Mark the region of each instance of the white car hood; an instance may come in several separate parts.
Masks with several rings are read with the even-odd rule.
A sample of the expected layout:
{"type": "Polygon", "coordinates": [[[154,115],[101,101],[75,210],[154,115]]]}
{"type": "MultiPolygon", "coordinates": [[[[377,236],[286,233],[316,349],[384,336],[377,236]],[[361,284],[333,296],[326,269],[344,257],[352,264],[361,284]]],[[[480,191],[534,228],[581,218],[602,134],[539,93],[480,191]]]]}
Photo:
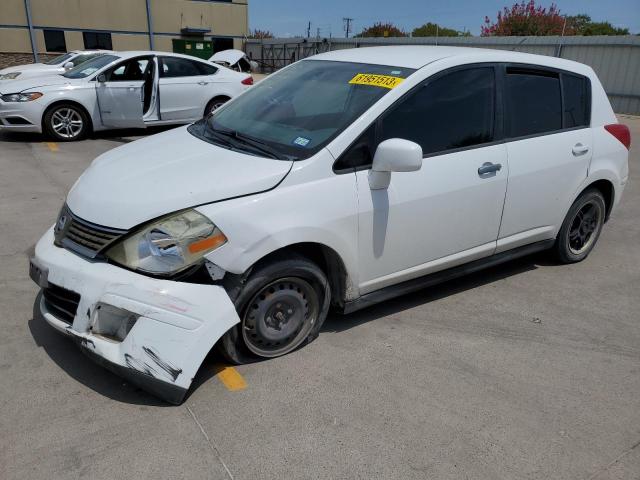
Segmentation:
{"type": "Polygon", "coordinates": [[[5,74],[15,72],[44,71],[57,68],[56,66],[52,66],[41,63],[35,63],[31,64],[27,64],[15,66],[7,67],[1,70],[0,69],[0,74],[5,74]]]}
{"type": "Polygon", "coordinates": [[[13,80],[8,80],[0,82],[0,93],[17,93],[41,87],[62,85],[71,85],[79,83],[77,79],[69,79],[60,75],[49,75],[45,76],[38,76],[21,80],[21,76],[13,80]]]}
{"type": "Polygon", "coordinates": [[[212,57],[210,57],[209,61],[214,62],[225,62],[229,64],[229,65],[233,65],[246,55],[244,52],[239,50],[230,49],[215,53],[212,57]]]}
{"type": "Polygon", "coordinates": [[[77,181],[68,194],[67,203],[71,211],[82,219],[104,226],[122,229],[130,229],[144,222],[182,209],[268,190],[276,186],[290,171],[293,162],[254,156],[228,150],[200,140],[189,133],[186,127],[181,127],[116,148],[98,157],[77,181]]]}

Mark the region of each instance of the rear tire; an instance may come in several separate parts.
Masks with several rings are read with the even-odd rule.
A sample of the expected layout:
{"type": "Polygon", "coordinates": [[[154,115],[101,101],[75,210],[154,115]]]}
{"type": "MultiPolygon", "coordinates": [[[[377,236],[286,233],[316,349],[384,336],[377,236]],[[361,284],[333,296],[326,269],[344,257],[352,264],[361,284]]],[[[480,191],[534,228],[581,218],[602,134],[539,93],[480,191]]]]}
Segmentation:
{"type": "Polygon", "coordinates": [[[316,264],[297,254],[290,254],[286,256],[282,255],[258,264],[244,282],[227,285],[227,289],[240,317],[240,323],[232,328],[224,335],[219,343],[220,350],[227,360],[235,364],[249,363],[258,359],[272,358],[284,355],[310,342],[317,337],[329,310],[331,293],[327,279],[324,273],[316,264]]]}
{"type": "Polygon", "coordinates": [[[51,137],[57,141],[61,142],[76,141],[85,137],[91,128],[90,120],[83,108],[71,103],[60,103],[47,110],[43,119],[43,124],[45,132],[51,137]]]}
{"type": "Polygon", "coordinates": [[[228,97],[220,96],[216,97],[209,101],[205,109],[204,116],[207,117],[209,116],[216,110],[229,100],[230,100],[228,97]]]}
{"type": "Polygon", "coordinates": [[[589,189],[579,196],[569,210],[557,237],[554,247],[555,255],[559,262],[567,264],[581,261],[585,259],[593,249],[602,230],[606,213],[606,204],[602,193],[596,189],[589,189]]]}

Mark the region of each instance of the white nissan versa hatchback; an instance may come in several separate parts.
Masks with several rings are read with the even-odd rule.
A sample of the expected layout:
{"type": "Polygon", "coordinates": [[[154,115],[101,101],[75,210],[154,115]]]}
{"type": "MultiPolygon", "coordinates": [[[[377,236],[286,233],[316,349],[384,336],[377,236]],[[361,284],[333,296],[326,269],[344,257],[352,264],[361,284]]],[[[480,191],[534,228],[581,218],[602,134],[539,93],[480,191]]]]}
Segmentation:
{"type": "Polygon", "coordinates": [[[593,249],[604,224],[620,200],[628,175],[629,130],[618,123],[599,80],[589,66],[555,58],[494,50],[410,46],[341,50],[299,61],[264,80],[201,121],[120,147],[97,158],[72,188],[56,222],[38,242],[29,272],[42,290],[40,308],[47,323],[72,337],[90,357],[169,402],[181,402],[206,354],[216,345],[232,363],[283,355],[316,338],[330,308],[347,313],[388,298],[543,249],[552,249],[561,263],[582,261],[593,249]]]}

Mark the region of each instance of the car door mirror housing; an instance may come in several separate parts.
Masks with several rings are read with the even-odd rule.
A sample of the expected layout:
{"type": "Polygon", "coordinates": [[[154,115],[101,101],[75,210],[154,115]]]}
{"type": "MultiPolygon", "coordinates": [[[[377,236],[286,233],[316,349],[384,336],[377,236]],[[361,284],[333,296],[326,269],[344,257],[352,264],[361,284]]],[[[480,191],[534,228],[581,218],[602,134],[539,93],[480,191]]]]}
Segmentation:
{"type": "Polygon", "coordinates": [[[105,83],[106,81],[106,76],[105,74],[101,74],[97,76],[97,81],[100,83],[105,83]]]}
{"type": "Polygon", "coordinates": [[[74,67],[74,63],[70,61],[64,64],[63,68],[66,70],[72,69],[74,67]]]}
{"type": "Polygon", "coordinates": [[[389,188],[391,176],[391,172],[408,172],[420,170],[423,156],[422,147],[417,143],[404,139],[394,138],[382,142],[377,147],[369,174],[369,185],[372,190],[389,188]]]}

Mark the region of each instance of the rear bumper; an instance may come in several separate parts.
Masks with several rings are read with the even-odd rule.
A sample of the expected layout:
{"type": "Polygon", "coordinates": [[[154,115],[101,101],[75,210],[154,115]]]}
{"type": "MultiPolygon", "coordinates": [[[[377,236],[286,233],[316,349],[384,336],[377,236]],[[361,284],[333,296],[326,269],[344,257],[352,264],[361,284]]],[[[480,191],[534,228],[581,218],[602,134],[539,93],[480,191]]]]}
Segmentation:
{"type": "Polygon", "coordinates": [[[38,283],[43,287],[53,285],[74,293],[79,299],[74,313],[65,318],[43,298],[40,307],[44,319],[54,328],[72,337],[87,355],[105,367],[151,393],[171,403],[178,404],[182,401],[202,361],[221,336],[239,321],[235,308],[225,290],[221,286],[193,284],[154,279],[102,262],[91,262],[53,244],[53,233],[51,228],[37,244],[33,261],[46,278],[38,283]],[[138,319],[122,342],[92,332],[96,322],[105,311],[105,305],[130,313],[138,319]]]}

